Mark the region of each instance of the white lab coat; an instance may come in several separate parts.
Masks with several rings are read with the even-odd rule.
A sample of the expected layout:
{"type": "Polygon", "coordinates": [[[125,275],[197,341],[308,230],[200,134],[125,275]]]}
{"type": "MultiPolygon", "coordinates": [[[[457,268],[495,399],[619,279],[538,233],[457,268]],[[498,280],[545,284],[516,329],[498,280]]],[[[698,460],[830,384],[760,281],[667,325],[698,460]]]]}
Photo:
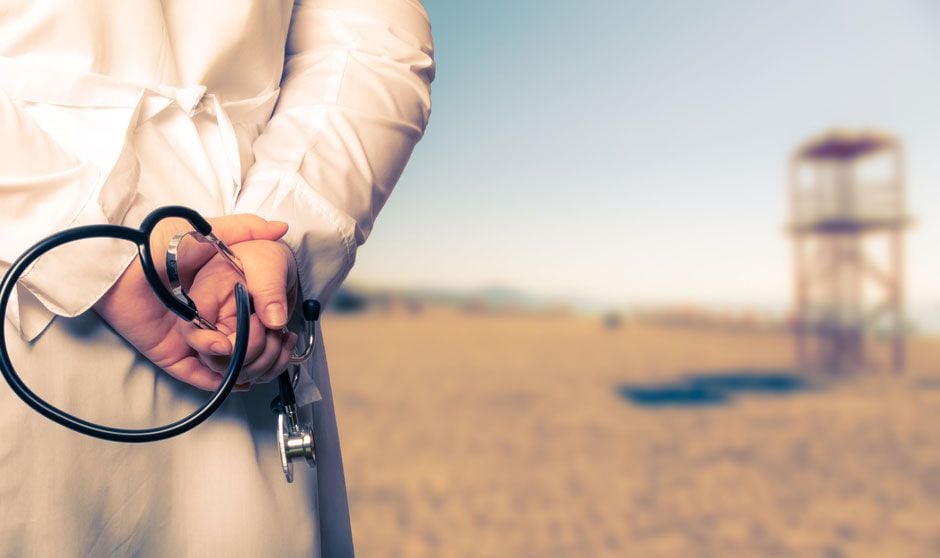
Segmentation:
{"type": "MultiPolygon", "coordinates": [[[[136,225],[151,208],[168,204],[188,205],[207,217],[246,212],[290,223],[286,240],[297,258],[304,298],[327,299],[344,278],[427,123],[434,67],[429,22],[418,0],[214,0],[60,1],[2,0],[0,14],[0,261],[6,266],[37,239],[67,227],[96,223],[136,225]]],[[[210,421],[178,439],[144,446],[126,446],[85,438],[44,420],[0,387],[0,555],[233,555],[238,556],[351,555],[352,545],[341,459],[324,352],[319,349],[299,394],[314,417],[319,463],[315,473],[300,469],[294,486],[283,481],[273,446],[273,417],[267,409],[270,389],[234,396],[210,421]]],[[[71,262],[48,256],[18,290],[5,324],[12,353],[45,370],[58,389],[100,397],[101,405],[132,405],[167,414],[196,393],[155,371],[87,309],[110,287],[134,254],[119,250],[98,257],[109,272],[96,278],[63,276],[71,262]],[[115,380],[91,387],[68,375],[66,364],[77,359],[93,361],[115,380]],[[53,350],[31,351],[37,338],[53,350]],[[76,320],[53,320],[55,315],[82,316],[76,320]]]]}

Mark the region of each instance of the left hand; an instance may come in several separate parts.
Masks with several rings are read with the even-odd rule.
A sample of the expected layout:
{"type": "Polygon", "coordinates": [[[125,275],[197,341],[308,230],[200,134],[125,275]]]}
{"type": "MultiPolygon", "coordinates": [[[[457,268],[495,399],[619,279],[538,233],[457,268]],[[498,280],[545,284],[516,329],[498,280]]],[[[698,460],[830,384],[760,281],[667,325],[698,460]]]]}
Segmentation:
{"type": "MultiPolygon", "coordinates": [[[[223,333],[201,330],[198,334],[182,335],[178,327],[181,320],[162,303],[153,292],[139,263],[132,262],[113,285],[94,305],[94,309],[119,334],[139,351],[143,356],[175,378],[204,390],[216,390],[223,376],[203,363],[202,349],[218,344],[215,355],[230,355],[232,348],[229,340],[223,333]],[[193,335],[198,337],[200,352],[194,351],[193,335]]],[[[230,247],[242,242],[262,241],[280,247],[274,256],[284,262],[285,255],[291,259],[283,265],[292,265],[292,256],[283,251],[288,249],[275,241],[287,233],[287,223],[267,221],[255,215],[242,214],[208,219],[216,235],[230,247]]],[[[151,237],[155,254],[164,253],[170,238],[179,231],[173,219],[158,224],[151,237]]],[[[211,249],[186,261],[186,269],[180,269],[190,276],[209,263],[215,252],[211,249]]],[[[247,256],[250,262],[249,291],[257,280],[259,264],[253,254],[247,256]]],[[[280,295],[286,302],[286,280],[289,276],[285,272],[280,295]]],[[[155,262],[159,274],[164,275],[161,258],[155,262]]],[[[259,335],[255,326],[255,338],[265,340],[265,335],[259,335]]],[[[261,266],[277,266],[266,260],[261,266]]],[[[271,297],[265,292],[260,299],[266,300],[271,297]]],[[[227,294],[234,294],[230,286],[227,294]]],[[[257,350],[250,354],[257,357],[257,350]]]]}

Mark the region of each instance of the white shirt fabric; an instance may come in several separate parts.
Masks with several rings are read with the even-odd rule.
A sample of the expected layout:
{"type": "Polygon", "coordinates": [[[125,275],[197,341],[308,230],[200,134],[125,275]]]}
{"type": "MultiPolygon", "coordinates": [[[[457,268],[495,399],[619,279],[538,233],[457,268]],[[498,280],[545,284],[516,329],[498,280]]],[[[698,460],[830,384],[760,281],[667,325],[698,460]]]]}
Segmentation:
{"type": "MultiPolygon", "coordinates": [[[[0,7],[0,244],[0,263],[6,266],[38,239],[71,226],[102,223],[136,226],[151,209],[167,204],[187,205],[207,217],[249,212],[290,224],[285,240],[297,259],[303,297],[326,300],[345,277],[427,123],[430,111],[430,83],[434,77],[433,48],[427,16],[418,0],[219,0],[57,1],[5,0],[0,7]]],[[[5,328],[14,328],[25,344],[42,336],[60,340],[63,354],[78,347],[51,324],[54,317],[82,315],[112,284],[135,255],[129,250],[97,255],[106,273],[65,279],[65,272],[74,262],[53,254],[42,259],[18,288],[5,328]]],[[[325,359],[321,350],[306,369],[298,395],[302,403],[312,403],[319,458],[310,511],[266,509],[265,514],[319,514],[319,540],[311,543],[327,555],[352,554],[345,489],[325,359]]],[[[17,501],[0,486],[4,510],[21,505],[42,514],[34,494],[20,494],[17,501]]],[[[0,453],[0,476],[28,475],[23,463],[0,453]]],[[[18,531],[20,550],[50,549],[18,531]]],[[[86,556],[106,549],[77,544],[66,552],[86,556]]],[[[14,522],[0,511],[0,541],[14,522]]],[[[283,483],[278,470],[263,470],[270,483],[283,483]]],[[[99,342],[117,351],[133,352],[113,340],[99,342]]],[[[242,451],[261,451],[247,442],[242,451]]]]}

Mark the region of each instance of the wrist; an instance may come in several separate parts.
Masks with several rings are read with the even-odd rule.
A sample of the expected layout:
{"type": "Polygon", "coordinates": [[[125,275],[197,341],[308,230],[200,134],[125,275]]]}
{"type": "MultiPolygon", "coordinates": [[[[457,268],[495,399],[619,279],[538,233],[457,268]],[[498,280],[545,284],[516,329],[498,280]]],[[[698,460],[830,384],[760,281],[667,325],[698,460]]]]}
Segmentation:
{"type": "Polygon", "coordinates": [[[288,268],[286,277],[288,281],[286,285],[286,289],[288,308],[288,316],[293,315],[295,309],[298,308],[298,303],[301,298],[299,268],[297,263],[295,254],[288,244],[281,239],[277,241],[281,248],[284,252],[288,268]]]}

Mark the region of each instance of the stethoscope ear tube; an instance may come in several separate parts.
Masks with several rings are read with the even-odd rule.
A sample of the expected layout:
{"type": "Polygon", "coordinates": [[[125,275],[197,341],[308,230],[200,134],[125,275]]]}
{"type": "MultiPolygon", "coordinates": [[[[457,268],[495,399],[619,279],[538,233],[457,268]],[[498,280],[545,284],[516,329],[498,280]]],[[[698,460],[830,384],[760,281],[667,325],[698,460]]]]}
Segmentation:
{"type": "MultiPolygon", "coordinates": [[[[210,417],[222,404],[235,386],[247,353],[250,317],[250,298],[245,286],[239,282],[234,288],[237,315],[235,344],[228,368],[222,382],[205,403],[189,415],[173,423],[159,427],[143,429],[129,429],[109,427],[89,422],[65,412],[50,404],[29,389],[15,371],[6,345],[5,328],[0,323],[0,372],[18,397],[43,416],[74,431],[93,437],[105,440],[128,443],[142,443],[163,440],[182,434],[194,428],[210,417]]],[[[0,319],[5,315],[11,294],[21,273],[28,265],[42,254],[63,243],[51,237],[48,242],[34,247],[10,267],[0,286],[0,319]]],[[[76,236],[76,229],[72,229],[72,237],[76,236]]]]}

